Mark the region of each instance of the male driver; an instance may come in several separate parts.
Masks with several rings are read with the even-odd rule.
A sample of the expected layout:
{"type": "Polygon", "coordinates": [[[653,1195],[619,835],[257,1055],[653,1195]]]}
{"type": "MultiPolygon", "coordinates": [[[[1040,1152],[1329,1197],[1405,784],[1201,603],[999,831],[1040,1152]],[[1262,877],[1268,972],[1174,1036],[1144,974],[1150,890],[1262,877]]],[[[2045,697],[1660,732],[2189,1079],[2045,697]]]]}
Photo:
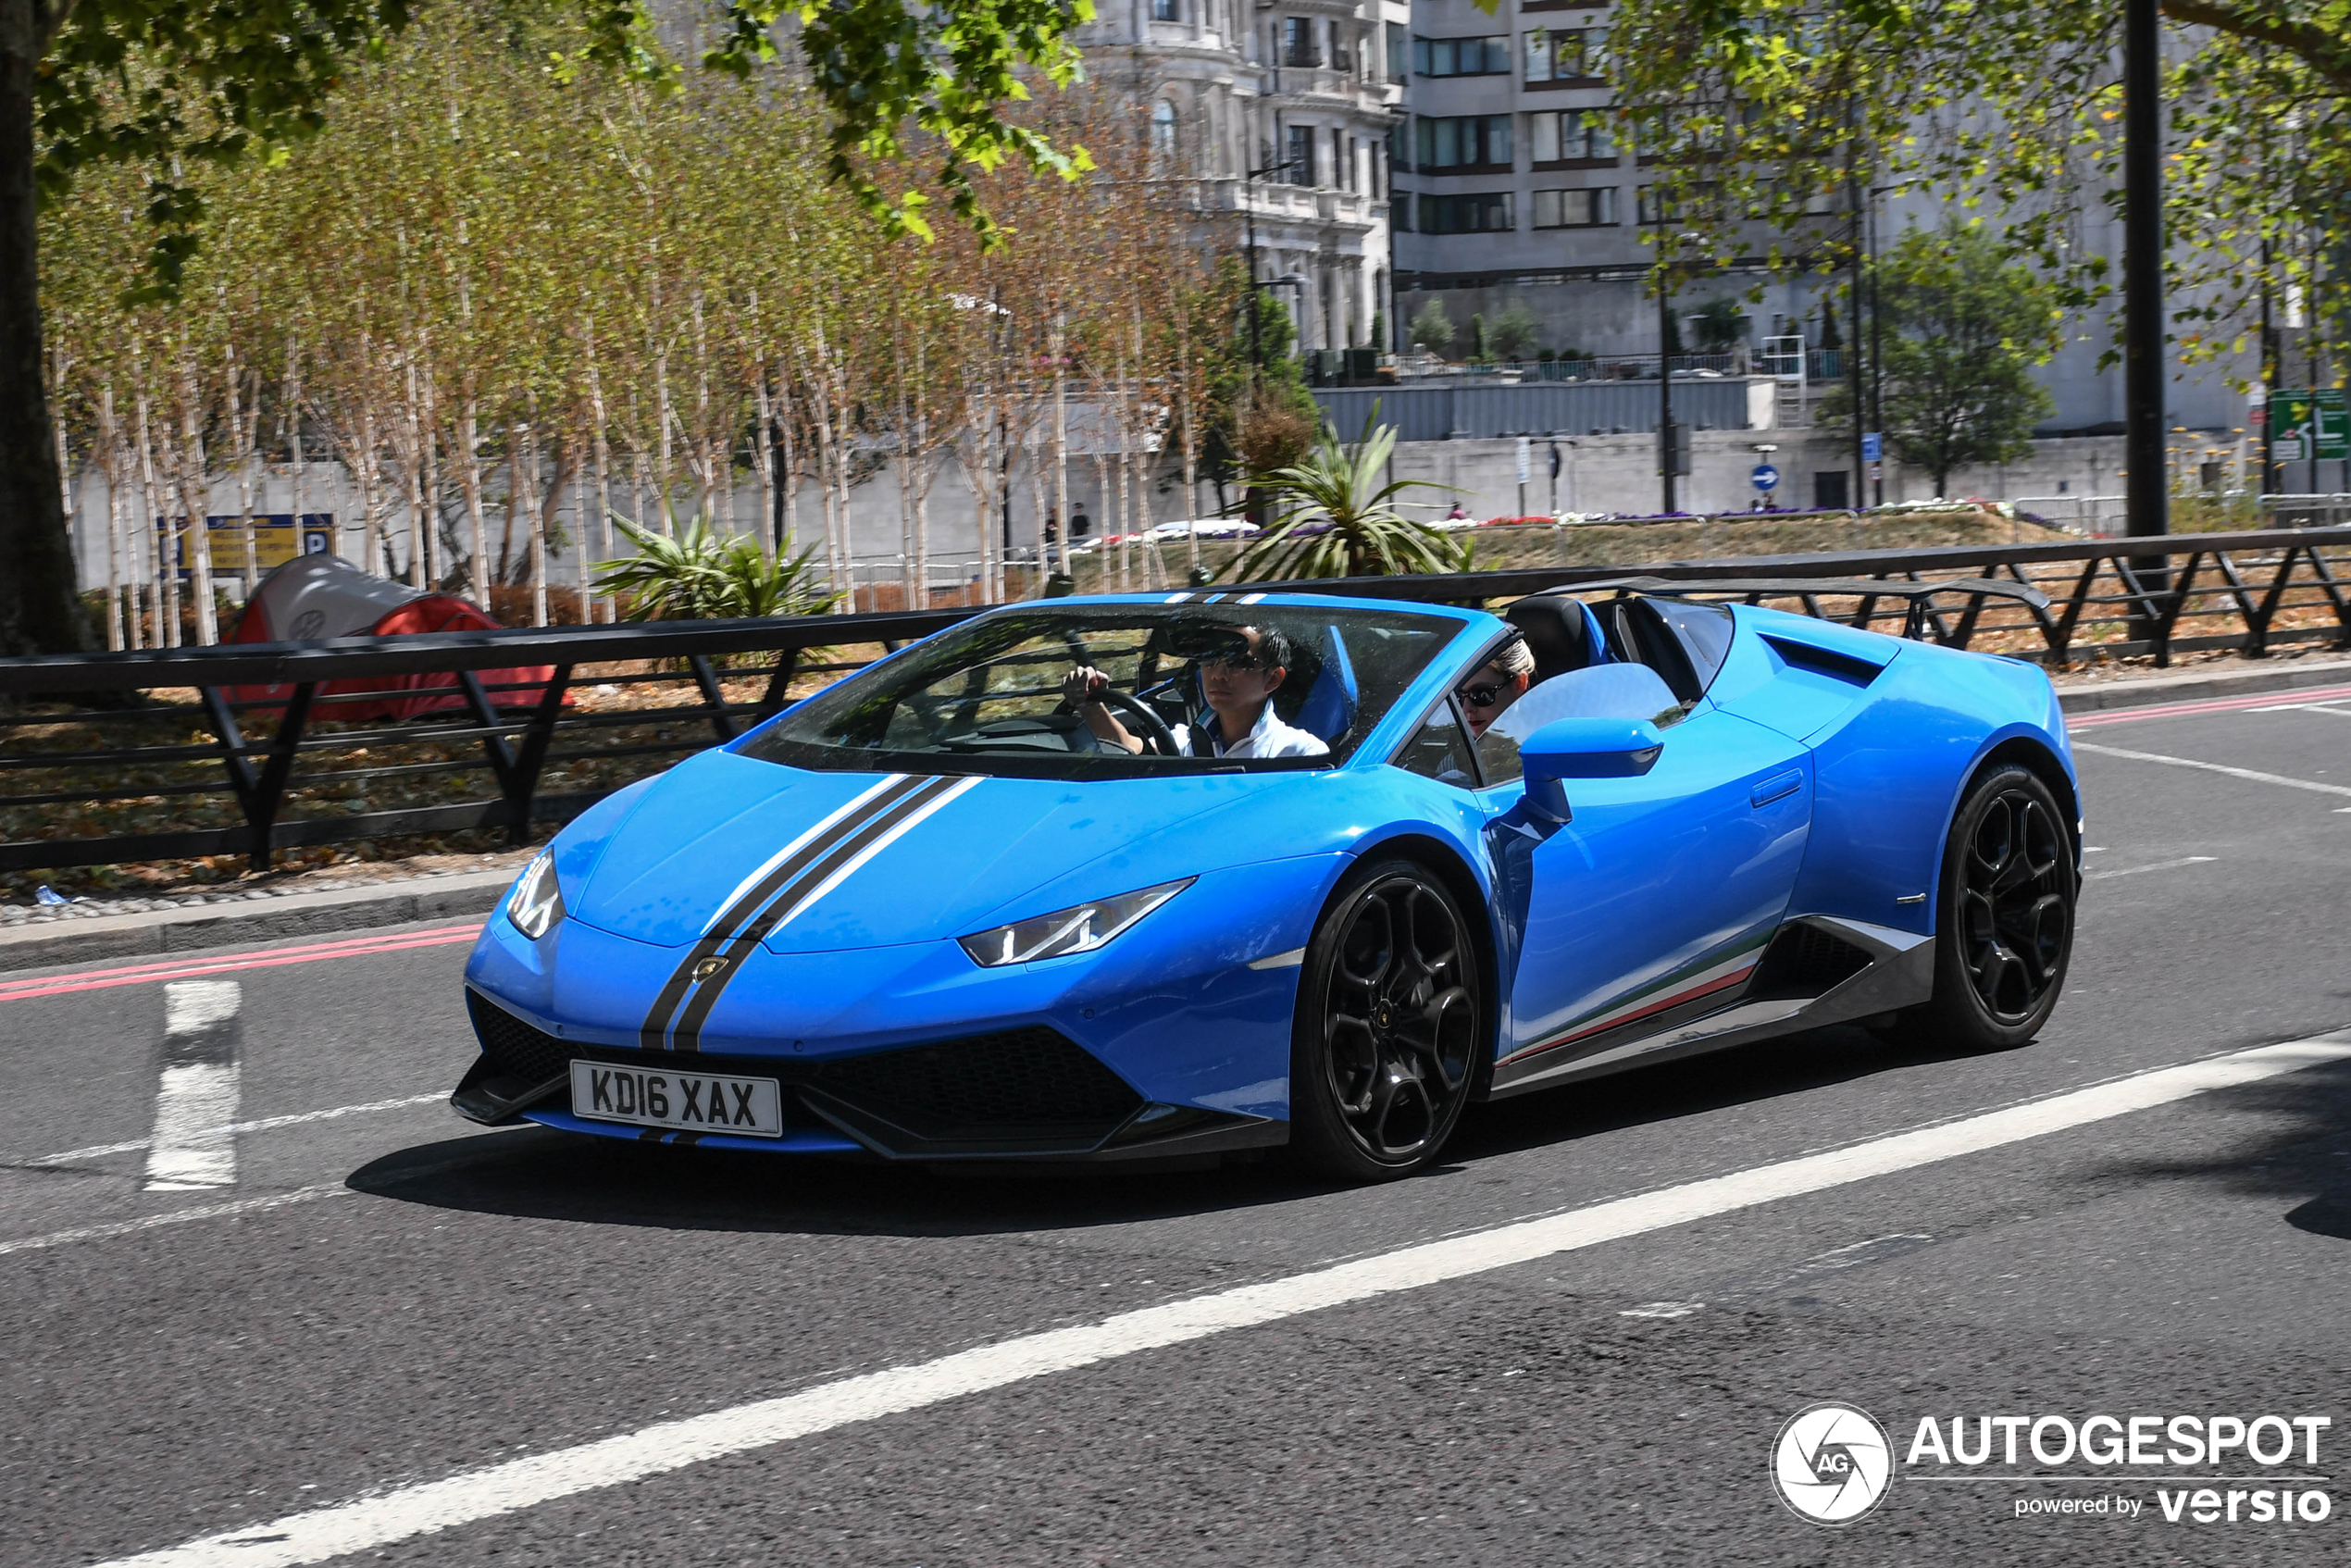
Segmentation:
{"type": "MultiPolygon", "coordinates": [[[[1197,726],[1180,724],[1170,727],[1181,755],[1237,758],[1273,758],[1323,755],[1328,751],[1325,741],[1311,733],[1282,722],[1270,701],[1285,680],[1293,654],[1287,637],[1276,628],[1237,628],[1229,643],[1200,659],[1200,684],[1211,712],[1207,721],[1197,726]]],[[[1090,666],[1071,669],[1064,683],[1064,694],[1100,740],[1135,754],[1145,751],[1145,740],[1130,732],[1098,694],[1109,686],[1109,678],[1090,666]]]]}
{"type": "Polygon", "coordinates": [[[1490,726],[1529,689],[1536,661],[1523,638],[1514,636],[1489,659],[1462,678],[1454,691],[1474,741],[1483,737],[1490,726]]]}

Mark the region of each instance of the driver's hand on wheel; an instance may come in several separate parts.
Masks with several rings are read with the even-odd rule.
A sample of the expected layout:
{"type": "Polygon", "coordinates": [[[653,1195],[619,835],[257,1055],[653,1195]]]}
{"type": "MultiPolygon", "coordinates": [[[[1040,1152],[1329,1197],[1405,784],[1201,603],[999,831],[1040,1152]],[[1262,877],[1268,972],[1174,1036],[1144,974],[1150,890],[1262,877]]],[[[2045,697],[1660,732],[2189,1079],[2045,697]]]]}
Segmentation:
{"type": "Polygon", "coordinates": [[[1088,730],[1101,741],[1137,755],[1144,750],[1144,741],[1128,731],[1103,702],[1113,687],[1109,677],[1099,669],[1083,666],[1073,668],[1064,679],[1062,690],[1065,700],[1083,718],[1088,730]]]}
{"type": "Polygon", "coordinates": [[[1072,669],[1063,682],[1064,698],[1074,706],[1101,703],[1103,693],[1111,684],[1109,677],[1098,668],[1081,666],[1072,669]]]}

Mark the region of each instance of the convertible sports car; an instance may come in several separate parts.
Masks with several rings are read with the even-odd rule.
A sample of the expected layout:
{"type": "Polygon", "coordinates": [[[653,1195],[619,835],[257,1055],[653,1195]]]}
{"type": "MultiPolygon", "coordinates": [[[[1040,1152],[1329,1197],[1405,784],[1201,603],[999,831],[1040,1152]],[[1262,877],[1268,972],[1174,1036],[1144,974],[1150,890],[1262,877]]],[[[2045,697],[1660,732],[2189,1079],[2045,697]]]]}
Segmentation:
{"type": "Polygon", "coordinates": [[[466,985],[482,1053],[453,1097],[466,1116],[665,1142],[902,1160],[1172,1158],[1280,1145],[1358,1180],[1406,1175],[1435,1159],[1469,1103],[1842,1021],[1969,1049],[2023,1042],[2050,1015],[2064,980],[2080,877],[2079,800],[2060,709],[2038,668],[1766,609],[1689,601],[1648,583],[1598,604],[1548,593],[1496,616],[1453,606],[1216,591],[1030,602],[985,612],[850,676],[740,738],[618,792],[568,826],[524,872],[473,950],[466,985]],[[1190,754],[1240,666],[1276,683],[1258,734],[1290,735],[1306,755],[1190,754]],[[1535,656],[1532,688],[1482,732],[1465,720],[1464,697],[1497,705],[1490,660],[1516,639],[1535,656]]]}

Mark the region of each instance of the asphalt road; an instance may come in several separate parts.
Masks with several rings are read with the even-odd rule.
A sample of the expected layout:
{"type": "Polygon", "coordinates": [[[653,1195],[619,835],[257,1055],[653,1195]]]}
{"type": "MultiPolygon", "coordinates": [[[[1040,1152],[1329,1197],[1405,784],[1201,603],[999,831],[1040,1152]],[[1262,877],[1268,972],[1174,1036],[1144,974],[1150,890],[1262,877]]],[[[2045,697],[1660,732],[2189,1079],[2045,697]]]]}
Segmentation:
{"type": "Polygon", "coordinates": [[[1974,1137],[2001,1108],[2351,1026],[2351,703],[2311,708],[2284,696],[2184,716],[2095,716],[2078,727],[2094,850],[2070,994],[2042,1039],[2022,1051],[1951,1060],[1836,1030],[1487,1107],[1473,1115],[1442,1171],[1384,1189],[1332,1189],[1265,1165],[1179,1175],[978,1177],[736,1157],[471,1127],[440,1103],[472,1052],[457,987],[463,936],[368,932],[330,955],[118,985],[84,970],[0,993],[0,1564],[66,1568],[234,1534],[178,1562],[330,1561],[449,1563],[2308,1563],[2343,1562],[2351,1456],[2351,1059],[2320,1051],[2310,1065],[2018,1138],[1974,1137]],[[2027,1417],[2329,1416],[2288,1463],[1905,1462],[1873,1513],[1840,1530],[1804,1522],[1776,1499],[1770,1471],[1781,1425],[1822,1400],[1865,1408],[1908,1462],[1922,1418],[2027,1417]],[[943,1357],[1203,1296],[1259,1303],[1258,1320],[958,1393],[943,1357]],[[1459,1255],[1511,1245],[1531,1216],[1648,1213],[1701,1189],[1713,1205],[1380,1293],[1315,1298],[1299,1276],[1451,1237],[1459,1255]],[[1777,1198],[1767,1167],[1939,1124],[1954,1147],[1777,1198]],[[2207,1475],[2330,1509],[2323,1521],[2164,1517],[2207,1475]],[[831,1414],[802,1436],[761,1443],[740,1407],[802,1390],[831,1414]],[[827,1388],[886,1368],[914,1368],[896,1412],[864,1418],[827,1388]],[[725,1433],[705,1461],[668,1469],[658,1424],[707,1413],[725,1433]],[[357,1500],[349,1536],[315,1537],[304,1520],[357,1500]],[[2107,1512],[2019,1514],[2069,1498],[2107,1512]]]}

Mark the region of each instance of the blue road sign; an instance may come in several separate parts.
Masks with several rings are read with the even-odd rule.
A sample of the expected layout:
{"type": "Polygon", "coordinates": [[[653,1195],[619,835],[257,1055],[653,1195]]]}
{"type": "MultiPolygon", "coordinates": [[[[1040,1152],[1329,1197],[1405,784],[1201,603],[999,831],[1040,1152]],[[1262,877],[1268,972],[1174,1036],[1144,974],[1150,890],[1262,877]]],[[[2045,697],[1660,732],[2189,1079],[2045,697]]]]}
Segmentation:
{"type": "Polygon", "coordinates": [[[1751,481],[1758,490],[1767,492],[1775,488],[1780,479],[1778,468],[1768,463],[1759,463],[1751,471],[1751,481]]]}
{"type": "Polygon", "coordinates": [[[1861,456],[1863,461],[1872,463],[1881,461],[1883,456],[1882,434],[1878,432],[1866,432],[1861,439],[1861,456]]]}

